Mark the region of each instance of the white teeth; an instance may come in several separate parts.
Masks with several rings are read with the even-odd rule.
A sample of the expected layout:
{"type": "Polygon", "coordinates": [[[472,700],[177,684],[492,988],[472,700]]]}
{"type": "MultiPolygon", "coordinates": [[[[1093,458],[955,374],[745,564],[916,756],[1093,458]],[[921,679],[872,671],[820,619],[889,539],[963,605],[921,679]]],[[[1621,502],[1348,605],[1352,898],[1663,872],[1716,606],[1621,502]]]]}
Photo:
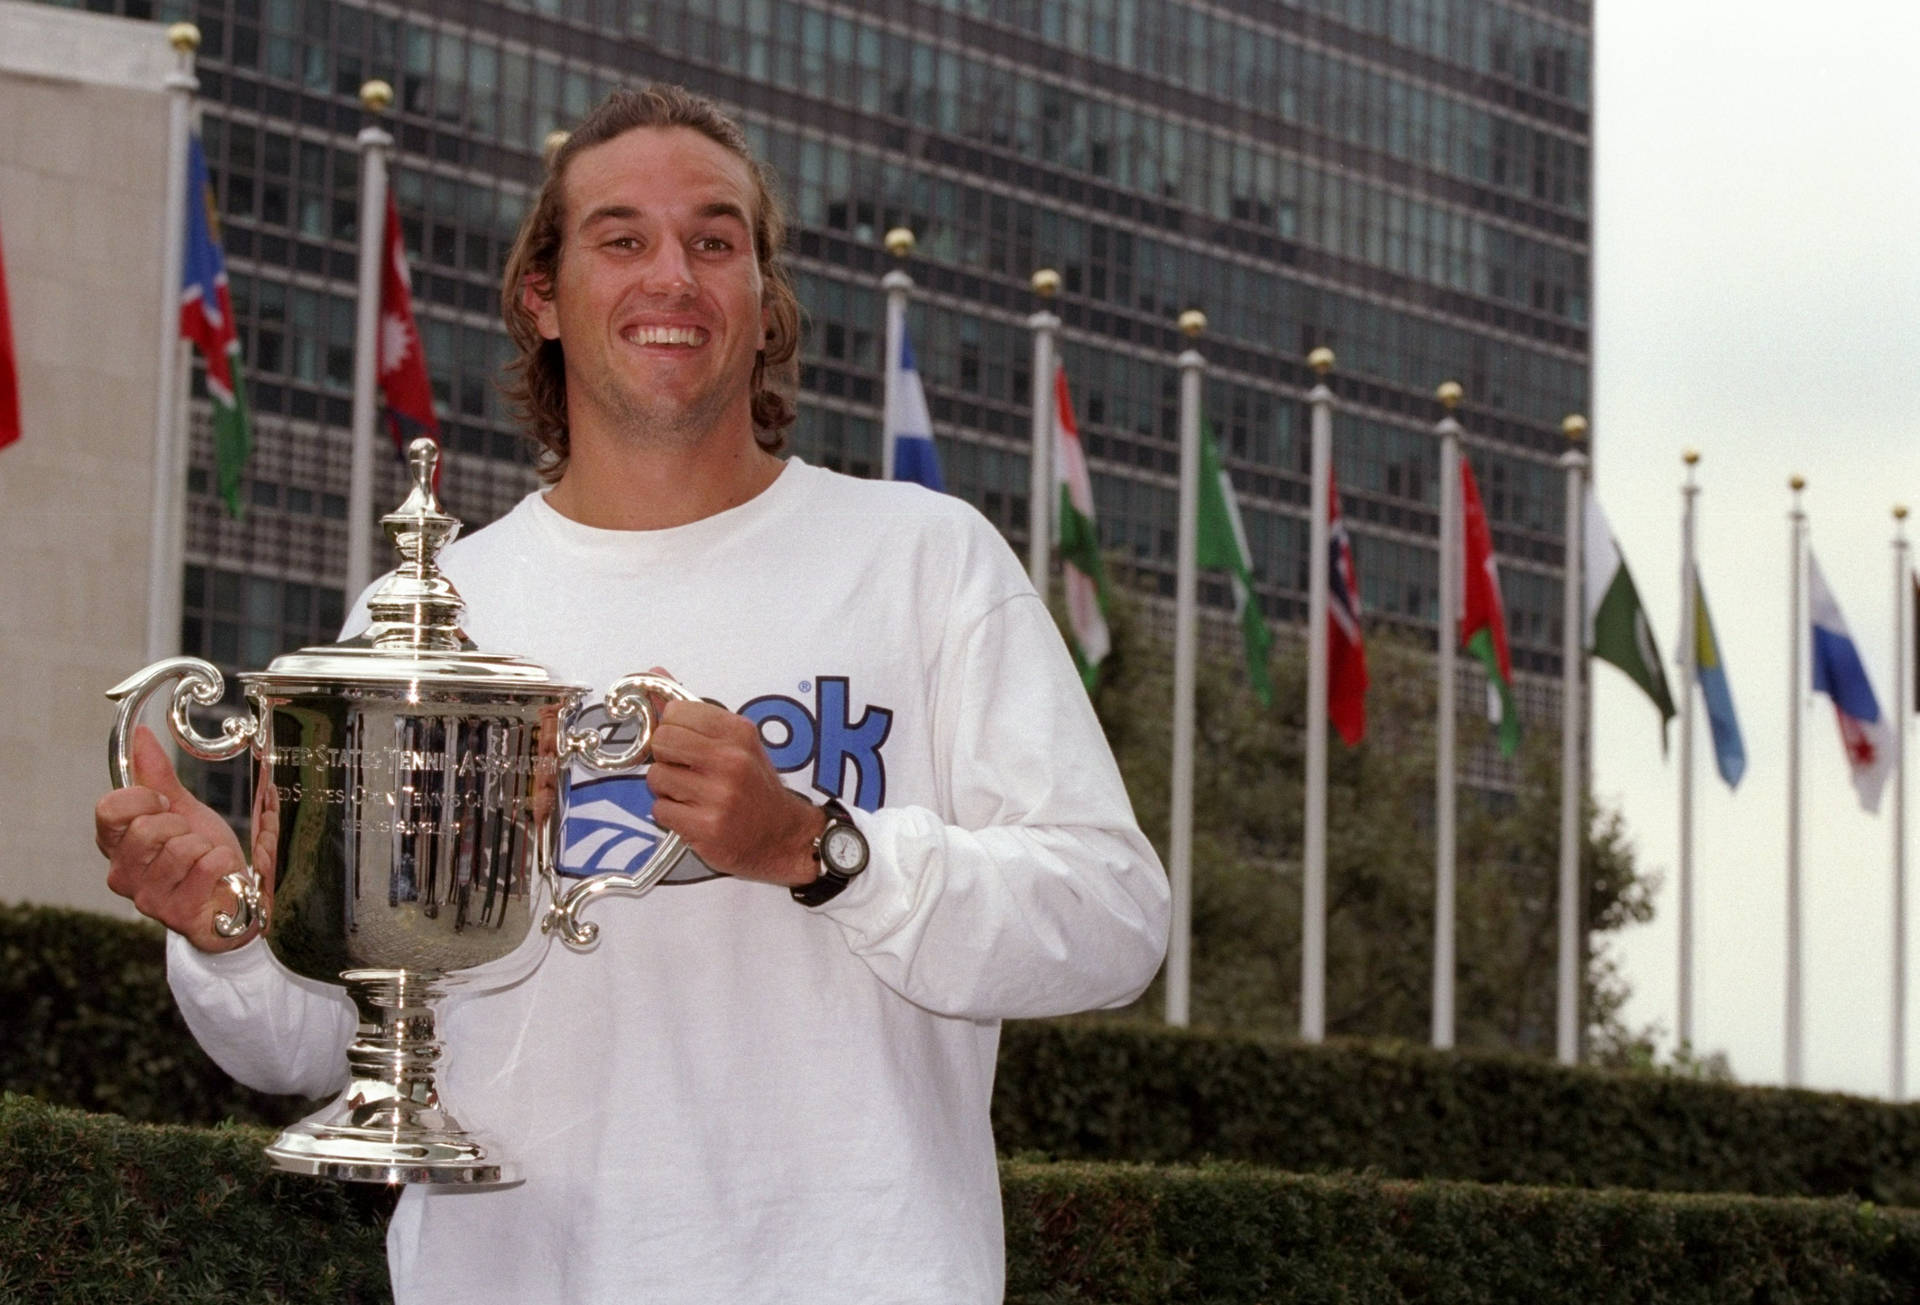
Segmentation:
{"type": "Polygon", "coordinates": [[[686,327],[653,326],[633,328],[624,333],[624,338],[633,343],[643,345],[695,346],[705,342],[707,333],[700,328],[686,327]]]}

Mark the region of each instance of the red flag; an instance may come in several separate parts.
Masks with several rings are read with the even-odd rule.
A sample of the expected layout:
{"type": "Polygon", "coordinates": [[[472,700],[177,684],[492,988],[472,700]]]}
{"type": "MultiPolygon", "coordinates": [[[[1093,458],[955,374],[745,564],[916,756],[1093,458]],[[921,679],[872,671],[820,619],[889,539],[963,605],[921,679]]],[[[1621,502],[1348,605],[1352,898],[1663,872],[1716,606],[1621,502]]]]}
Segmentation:
{"type": "Polygon", "coordinates": [[[1488,678],[1488,713],[1490,723],[1496,726],[1502,755],[1512,756],[1518,745],[1519,720],[1512,692],[1512,673],[1508,634],[1490,529],[1468,460],[1463,455],[1459,460],[1461,475],[1464,573],[1463,612],[1459,627],[1459,641],[1484,664],[1488,678]]]}
{"type": "Polygon", "coordinates": [[[0,449],[20,438],[22,428],[19,406],[18,375],[13,347],[4,270],[4,255],[0,253],[0,449]]]}
{"type": "Polygon", "coordinates": [[[1343,523],[1338,492],[1329,475],[1329,511],[1328,696],[1329,719],[1348,746],[1358,745],[1365,733],[1365,694],[1369,681],[1360,619],[1362,611],[1350,538],[1343,523]]]}
{"type": "Polygon", "coordinates": [[[388,421],[397,452],[404,458],[407,443],[423,434],[440,443],[440,432],[434,413],[431,387],[411,303],[410,279],[396,206],[390,191],[386,211],[379,328],[377,379],[385,401],[388,421]]]}

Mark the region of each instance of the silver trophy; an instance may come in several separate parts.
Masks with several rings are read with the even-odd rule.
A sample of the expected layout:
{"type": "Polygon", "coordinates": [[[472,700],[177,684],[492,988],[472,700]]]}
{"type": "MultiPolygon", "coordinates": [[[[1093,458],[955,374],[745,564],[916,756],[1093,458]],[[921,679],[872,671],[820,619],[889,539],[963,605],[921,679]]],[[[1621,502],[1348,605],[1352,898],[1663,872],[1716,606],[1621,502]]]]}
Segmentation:
{"type": "Polygon", "coordinates": [[[295,974],[345,986],[359,1013],[358,1035],[347,1051],[350,1084],[330,1105],[280,1134],[266,1154],[282,1170],[341,1180],[473,1184],[510,1181],[517,1175],[495,1145],[460,1125],[436,1088],[436,1004],[451,987],[484,990],[510,984],[532,972],[554,931],[576,948],[592,944],[597,927],[579,918],[583,906],[606,892],[645,893],[674,866],[685,845],[668,834],[634,875],[595,876],[559,893],[554,850],[566,767],[575,760],[602,771],[628,771],[647,761],[654,721],[651,697],[692,699],[675,681],[654,673],[624,676],[606,694],[607,716],[636,724],[630,743],[610,751],[597,730],[573,724],[588,688],[553,681],[543,667],[521,658],[479,651],[460,629],[463,603],[436,563],[461,522],[440,510],[433,488],[438,449],[424,438],[409,447],[412,493],[383,523],[401,563],[370,599],[372,627],[358,638],[278,656],[265,671],[239,675],[250,711],[224,719],[218,738],[199,733],[190,714],[222,700],[222,676],[210,663],[186,656],[159,661],[108,691],[119,706],[109,748],[113,784],[130,784],[129,738],[146,699],[171,684],[170,731],[186,753],[211,762],[249,754],[255,765],[250,868],[225,878],[238,903],[214,922],[223,936],[238,937],[258,924],[274,954],[295,974]]]}

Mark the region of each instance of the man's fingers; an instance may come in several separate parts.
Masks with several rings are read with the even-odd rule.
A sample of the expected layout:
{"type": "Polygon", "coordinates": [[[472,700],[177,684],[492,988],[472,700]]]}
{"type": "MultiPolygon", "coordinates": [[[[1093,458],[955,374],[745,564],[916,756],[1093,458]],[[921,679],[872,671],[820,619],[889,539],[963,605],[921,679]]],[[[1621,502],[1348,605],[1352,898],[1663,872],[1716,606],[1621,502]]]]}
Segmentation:
{"type": "Polygon", "coordinates": [[[163,796],[146,787],[130,787],[111,791],[98,802],[95,809],[96,845],[102,854],[111,858],[134,820],[168,811],[169,805],[163,796]]]}
{"type": "Polygon", "coordinates": [[[135,783],[158,793],[172,805],[179,805],[184,801],[190,803],[194,800],[179,779],[164,749],[150,730],[143,726],[136,728],[130,749],[135,783]]]}

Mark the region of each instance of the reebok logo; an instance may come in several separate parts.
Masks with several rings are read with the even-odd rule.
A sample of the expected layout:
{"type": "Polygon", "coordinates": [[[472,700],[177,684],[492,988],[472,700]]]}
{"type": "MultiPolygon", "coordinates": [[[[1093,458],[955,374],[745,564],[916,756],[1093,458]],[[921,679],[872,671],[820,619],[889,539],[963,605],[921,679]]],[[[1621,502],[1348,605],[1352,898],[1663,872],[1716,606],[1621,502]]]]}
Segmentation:
{"type": "MultiPolygon", "coordinates": [[[[808,770],[812,789],[864,810],[876,810],[885,803],[886,775],[883,752],[894,718],[893,710],[870,704],[855,710],[847,677],[824,676],[801,686],[802,697],[763,695],[745,704],[738,713],[754,723],[775,770],[784,775],[808,770]]],[[[600,776],[590,770],[568,775],[563,791],[564,813],[560,839],[559,871],[572,878],[601,873],[633,873],[660,839],[651,819],[653,796],[642,776],[600,776]]],[[[582,711],[579,723],[598,729],[611,747],[630,742],[635,730],[632,722],[612,722],[599,702],[582,711]]],[[[686,882],[714,877],[715,873],[690,854],[663,882],[686,882]]]]}

